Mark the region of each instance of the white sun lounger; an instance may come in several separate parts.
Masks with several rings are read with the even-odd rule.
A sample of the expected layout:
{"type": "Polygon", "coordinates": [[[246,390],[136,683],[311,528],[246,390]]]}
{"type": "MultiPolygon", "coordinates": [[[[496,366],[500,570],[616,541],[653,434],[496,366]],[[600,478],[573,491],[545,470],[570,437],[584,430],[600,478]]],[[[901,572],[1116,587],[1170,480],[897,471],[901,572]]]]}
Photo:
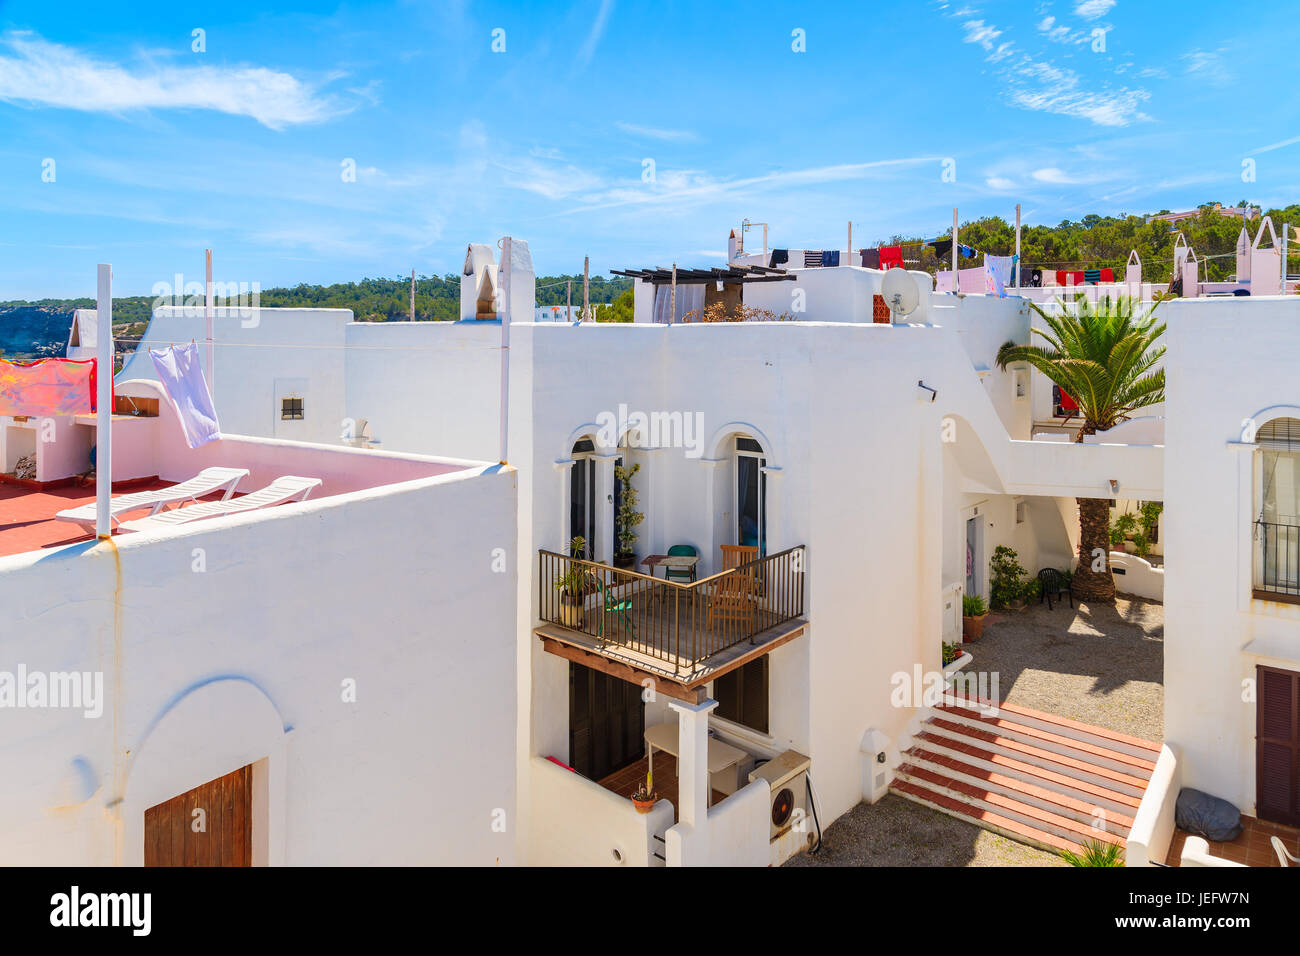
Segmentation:
{"type": "Polygon", "coordinates": [[[264,488],[241,497],[215,502],[205,502],[122,523],[122,529],[132,531],[147,531],[189,523],[193,521],[270,507],[284,503],[306,500],[315,489],[322,484],[321,479],[292,476],[282,476],[264,488]]]}
{"type": "MultiPolygon", "coordinates": [[[[239,481],[249,475],[248,469],[220,467],[208,467],[191,479],[163,489],[126,494],[110,499],[110,523],[120,523],[120,515],[147,508],[154,516],[166,506],[179,504],[224,490],[224,499],[229,499],[234,492],[239,481]]],[[[97,505],[93,503],[58,512],[55,519],[77,523],[93,534],[96,529],[97,505]]]]}

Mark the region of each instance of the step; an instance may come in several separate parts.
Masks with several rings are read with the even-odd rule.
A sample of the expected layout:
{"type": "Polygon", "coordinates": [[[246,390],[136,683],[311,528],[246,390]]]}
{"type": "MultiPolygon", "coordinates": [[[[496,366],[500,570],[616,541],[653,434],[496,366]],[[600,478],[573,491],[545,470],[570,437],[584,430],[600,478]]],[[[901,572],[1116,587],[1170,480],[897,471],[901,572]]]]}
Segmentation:
{"type": "Polygon", "coordinates": [[[898,770],[902,780],[917,786],[923,786],[963,803],[1000,815],[1045,832],[1052,833],[1063,839],[1081,844],[1089,840],[1123,845],[1127,832],[1117,833],[1111,830],[1112,822],[1108,817],[1104,819],[1105,829],[1099,830],[1088,823],[1037,805],[1022,799],[963,781],[949,775],[933,771],[911,764],[905,764],[898,770]]]}
{"type": "Polygon", "coordinates": [[[969,745],[958,747],[950,745],[946,738],[936,738],[923,732],[906,754],[911,755],[921,751],[947,760],[970,765],[982,770],[994,772],[1048,789],[1071,793],[1081,800],[1095,799],[1102,808],[1136,811],[1141,799],[1141,793],[1133,793],[1104,782],[1083,779],[1060,772],[1056,769],[1020,760],[1010,755],[969,745]]]}
{"type": "Polygon", "coordinates": [[[1150,778],[1153,767],[1135,766],[1126,762],[1139,759],[1128,755],[1116,755],[1108,756],[1062,743],[1045,742],[1033,737],[991,726],[976,724],[960,719],[950,719],[946,713],[926,720],[922,728],[938,734],[993,749],[1000,747],[1031,762],[1046,760],[1094,776],[1102,776],[1121,783],[1135,781],[1144,789],[1150,778]]]}
{"type": "Polygon", "coordinates": [[[940,812],[962,819],[977,826],[997,832],[1010,839],[1030,844],[1052,853],[1059,853],[1066,850],[1077,853],[1083,851],[1080,845],[1057,835],[984,809],[964,803],[937,791],[902,780],[895,779],[890,788],[891,792],[940,812]]]}
{"type": "Polygon", "coordinates": [[[1007,737],[932,719],[922,726],[918,739],[931,745],[955,751],[954,756],[965,754],[987,759],[986,754],[995,754],[1067,777],[1132,795],[1140,798],[1147,786],[1147,779],[1067,755],[1045,750],[1007,737]]]}
{"type": "Polygon", "coordinates": [[[981,698],[958,698],[948,693],[940,709],[955,708],[977,714],[991,709],[996,716],[1028,726],[1132,755],[1154,762],[1161,750],[1161,744],[1063,717],[1004,702],[995,703],[981,698]]]}
{"type": "Polygon", "coordinates": [[[1109,831],[1126,837],[1131,829],[1136,808],[1121,801],[1116,793],[1107,799],[1072,788],[1061,788],[1051,785],[1051,781],[1034,782],[913,747],[906,755],[906,764],[947,776],[959,781],[1016,799],[1089,825],[1100,815],[1109,831]]]}
{"type": "Polygon", "coordinates": [[[937,708],[937,717],[983,731],[996,733],[1045,750],[1092,762],[1145,779],[1149,778],[1155,767],[1154,755],[1140,756],[1116,749],[1107,742],[1095,742],[1067,736],[1004,716],[987,716],[969,708],[945,706],[937,708]]]}

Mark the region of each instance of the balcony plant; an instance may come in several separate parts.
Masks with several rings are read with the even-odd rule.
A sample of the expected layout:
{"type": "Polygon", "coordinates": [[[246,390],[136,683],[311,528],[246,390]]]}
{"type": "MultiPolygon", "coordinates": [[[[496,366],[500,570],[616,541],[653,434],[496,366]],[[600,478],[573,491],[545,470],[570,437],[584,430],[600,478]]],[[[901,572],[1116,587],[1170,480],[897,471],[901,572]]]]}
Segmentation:
{"type": "Polygon", "coordinates": [[[576,536],[569,542],[569,550],[572,561],[564,566],[564,571],[556,576],[554,586],[560,593],[560,622],[565,626],[581,630],[585,623],[585,614],[584,610],[586,598],[597,590],[595,573],[577,563],[585,552],[586,543],[584,537],[576,536]]]}
{"type": "Polygon", "coordinates": [[[1121,550],[1132,554],[1134,549],[1129,549],[1129,543],[1133,541],[1138,528],[1138,520],[1135,515],[1126,512],[1115,518],[1110,525],[1109,538],[1112,550],[1121,550]]]}
{"type": "Polygon", "coordinates": [[[630,797],[639,814],[648,814],[652,809],[658,798],[653,788],[653,781],[652,774],[648,772],[645,781],[641,782],[630,797]]]}
{"type": "MultiPolygon", "coordinates": [[[[1075,441],[1107,430],[1129,418],[1136,411],[1164,401],[1165,371],[1159,367],[1166,348],[1158,343],[1166,327],[1152,317],[1157,304],[1142,312],[1132,298],[1105,299],[1093,304],[1081,293],[1069,305],[1059,299],[1052,313],[1030,302],[1046,329],[1032,328],[1031,334],[1045,340],[1045,345],[1023,345],[1008,341],[999,350],[996,361],[1002,370],[1019,363],[1029,364],[1077,400],[1082,421],[1075,441]]],[[[1115,586],[1108,560],[1109,498],[1078,497],[1080,531],[1074,595],[1087,602],[1115,603],[1115,586]]]]}
{"type": "Polygon", "coordinates": [[[962,601],[963,611],[963,641],[968,642],[974,642],[981,636],[988,611],[987,605],[981,595],[963,595],[962,601]]]}
{"type": "Polygon", "coordinates": [[[1024,607],[1030,592],[1030,587],[1027,570],[1018,563],[1018,552],[1007,546],[997,546],[989,563],[991,572],[990,593],[992,607],[999,609],[1007,608],[1020,609],[1024,607]]]}
{"type": "Polygon", "coordinates": [[[616,516],[616,535],[618,546],[614,559],[615,567],[625,569],[632,568],[635,564],[634,546],[638,536],[634,529],[644,521],[644,515],[636,509],[640,495],[632,484],[632,479],[639,471],[641,465],[637,464],[629,468],[616,466],[615,474],[622,487],[620,503],[616,516]]]}

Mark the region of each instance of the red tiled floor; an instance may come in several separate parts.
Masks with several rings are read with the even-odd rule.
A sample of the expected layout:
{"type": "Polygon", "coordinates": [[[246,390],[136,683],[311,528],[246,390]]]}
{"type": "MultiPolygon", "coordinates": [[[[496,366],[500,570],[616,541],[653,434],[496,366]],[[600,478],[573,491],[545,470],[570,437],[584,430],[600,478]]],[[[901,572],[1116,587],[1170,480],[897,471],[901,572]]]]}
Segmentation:
{"type": "MultiPolygon", "coordinates": [[[[1243,815],[1241,821],[1244,829],[1235,840],[1227,843],[1209,842],[1209,854],[1252,867],[1276,867],[1280,865],[1277,855],[1271,844],[1270,838],[1275,835],[1281,838],[1286,849],[1294,856],[1300,856],[1300,829],[1243,815]]],[[[1181,830],[1176,830],[1166,860],[1167,865],[1179,866],[1184,843],[1189,834],[1181,830]]]]}
{"type": "MultiPolygon", "coordinates": [[[[669,800],[674,808],[674,820],[679,805],[678,780],[676,769],[676,758],[664,751],[656,751],[654,759],[654,788],[659,798],[669,800]]],[[[649,767],[648,758],[644,757],[599,781],[600,785],[628,799],[640,783],[645,781],[649,767]]],[[[715,789],[712,793],[712,804],[716,805],[727,796],[715,789]]]]}
{"type": "MultiPolygon", "coordinates": [[[[95,485],[91,484],[38,491],[30,490],[10,485],[0,485],[0,557],[92,540],[93,536],[85,532],[77,525],[54,519],[58,511],[95,502],[95,485]]],[[[157,481],[147,484],[135,485],[115,494],[159,489],[171,486],[172,482],[157,481]]],[[[123,520],[144,516],[148,511],[142,510],[121,516],[123,520]]],[[[220,500],[219,493],[203,500],[220,500]]]]}

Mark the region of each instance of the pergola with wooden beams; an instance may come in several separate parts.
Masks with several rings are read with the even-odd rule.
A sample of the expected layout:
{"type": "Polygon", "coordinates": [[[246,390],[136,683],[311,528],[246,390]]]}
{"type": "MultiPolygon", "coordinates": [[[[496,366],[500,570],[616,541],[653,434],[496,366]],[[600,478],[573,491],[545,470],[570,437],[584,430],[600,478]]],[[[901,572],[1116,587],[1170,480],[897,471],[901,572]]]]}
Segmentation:
{"type": "Polygon", "coordinates": [[[650,282],[656,285],[685,285],[721,282],[725,284],[780,281],[794,281],[796,276],[781,269],[763,266],[752,265],[702,269],[682,268],[665,268],[610,270],[611,274],[650,282]]]}

